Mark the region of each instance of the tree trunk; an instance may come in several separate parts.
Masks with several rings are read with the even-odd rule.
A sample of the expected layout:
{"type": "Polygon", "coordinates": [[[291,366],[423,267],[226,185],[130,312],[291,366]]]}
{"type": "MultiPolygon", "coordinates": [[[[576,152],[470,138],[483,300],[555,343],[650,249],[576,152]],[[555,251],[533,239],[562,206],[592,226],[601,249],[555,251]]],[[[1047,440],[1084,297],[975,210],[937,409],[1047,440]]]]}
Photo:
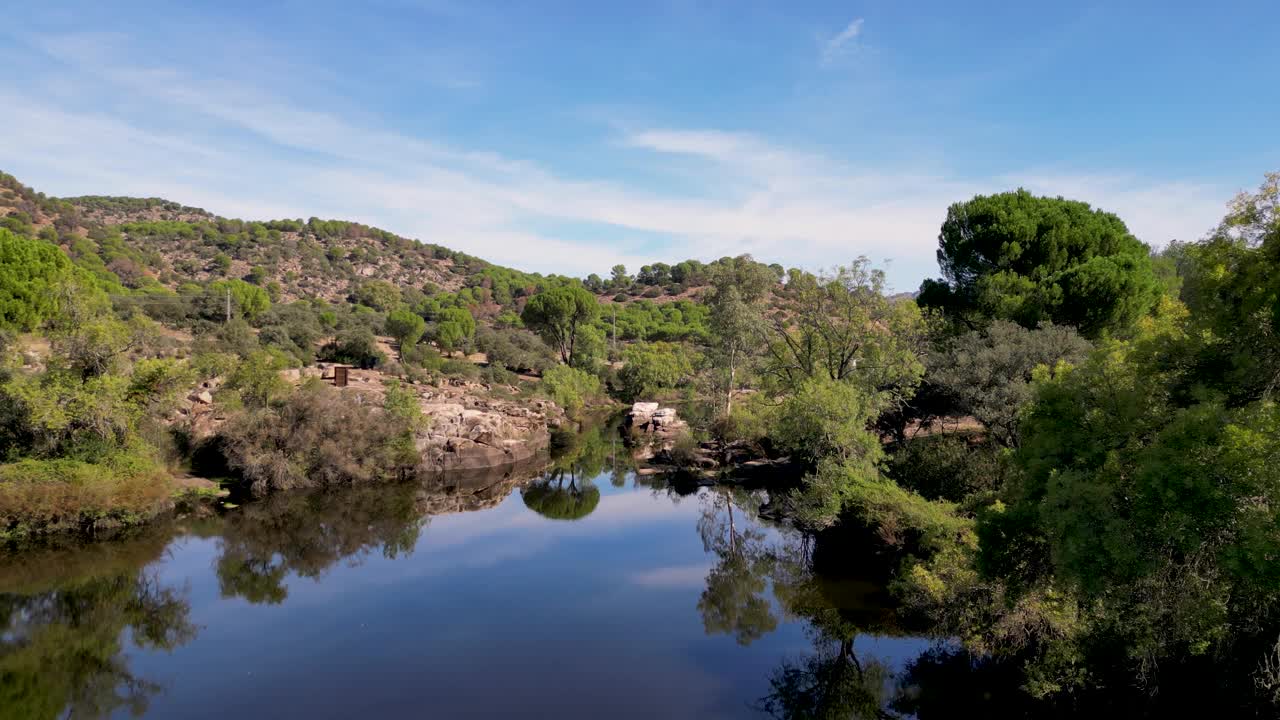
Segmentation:
{"type": "Polygon", "coordinates": [[[731,350],[729,363],[730,367],[730,376],[727,390],[725,418],[731,417],[733,394],[735,388],[736,380],[736,348],[731,350]]]}

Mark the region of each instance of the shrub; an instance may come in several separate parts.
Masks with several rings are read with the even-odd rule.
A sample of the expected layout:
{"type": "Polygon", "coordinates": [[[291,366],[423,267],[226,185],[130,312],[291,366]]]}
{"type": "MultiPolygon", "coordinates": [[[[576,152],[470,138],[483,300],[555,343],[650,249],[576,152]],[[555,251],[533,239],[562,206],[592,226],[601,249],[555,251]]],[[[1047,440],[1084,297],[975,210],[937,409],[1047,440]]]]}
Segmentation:
{"type": "Polygon", "coordinates": [[[385,362],[386,356],[377,349],[375,336],[369,328],[359,327],[342,333],[334,340],[321,347],[317,354],[318,359],[325,361],[352,365],[364,369],[370,369],[378,366],[385,362]]]}
{"type": "Polygon", "coordinates": [[[595,376],[572,367],[560,365],[549,369],[544,374],[542,380],[542,388],[551,399],[571,414],[580,410],[585,403],[601,394],[601,383],[595,376]]]}
{"type": "Polygon", "coordinates": [[[850,383],[830,380],[809,380],[784,401],[778,411],[772,435],[779,445],[798,459],[813,464],[827,458],[846,460],[859,459],[873,466],[884,454],[877,434],[869,430],[869,424],[877,415],[880,408],[876,398],[850,383]]]}
{"type": "Polygon", "coordinates": [[[90,530],[114,525],[141,523],[167,507],[172,491],[170,475],[144,451],[125,451],[111,454],[94,463],[65,458],[47,460],[27,459],[0,467],[0,537],[12,538],[37,533],[67,530],[90,530]]]}
{"type": "Polygon", "coordinates": [[[373,406],[352,402],[340,392],[318,382],[308,382],[279,404],[254,409],[232,418],[220,432],[229,466],[243,475],[252,492],[259,495],[276,490],[378,480],[396,474],[405,469],[401,441],[406,428],[404,420],[373,406]]]}
{"type": "Polygon", "coordinates": [[[439,365],[438,372],[444,376],[475,380],[480,378],[481,374],[481,368],[475,364],[466,360],[452,359],[443,359],[439,365]]]}
{"type": "Polygon", "coordinates": [[[423,344],[419,344],[408,348],[401,348],[401,364],[407,367],[419,368],[431,371],[438,371],[444,361],[443,356],[433,347],[423,344]]]}
{"type": "Polygon", "coordinates": [[[230,373],[225,386],[229,389],[238,390],[242,399],[246,404],[260,406],[267,405],[284,394],[288,387],[279,372],[288,366],[287,360],[277,351],[256,351],[240,362],[230,373]]]}
{"type": "Polygon", "coordinates": [[[750,444],[759,444],[769,435],[771,427],[771,409],[756,399],[762,396],[751,395],[746,402],[740,402],[734,405],[731,414],[727,416],[720,414],[712,423],[711,432],[714,437],[729,443],[742,442],[750,444]]]}
{"type": "Polygon", "coordinates": [[[626,348],[623,354],[624,365],[618,373],[622,398],[628,402],[650,397],[660,392],[674,389],[687,383],[693,372],[693,363],[683,347],[672,343],[658,342],[632,345],[626,348]]]}
{"type": "Polygon", "coordinates": [[[485,353],[491,365],[501,366],[519,372],[542,372],[556,363],[555,353],[540,337],[528,330],[515,328],[505,329],[478,328],[476,336],[477,349],[485,353]]]}
{"type": "Polygon", "coordinates": [[[514,373],[501,366],[495,365],[490,365],[482,369],[481,376],[484,381],[492,384],[505,385],[514,384],[518,379],[514,373]]]}
{"type": "Polygon", "coordinates": [[[352,302],[385,312],[393,309],[401,303],[401,293],[397,287],[388,282],[380,280],[373,280],[364,283],[353,292],[350,298],[352,302]]]}

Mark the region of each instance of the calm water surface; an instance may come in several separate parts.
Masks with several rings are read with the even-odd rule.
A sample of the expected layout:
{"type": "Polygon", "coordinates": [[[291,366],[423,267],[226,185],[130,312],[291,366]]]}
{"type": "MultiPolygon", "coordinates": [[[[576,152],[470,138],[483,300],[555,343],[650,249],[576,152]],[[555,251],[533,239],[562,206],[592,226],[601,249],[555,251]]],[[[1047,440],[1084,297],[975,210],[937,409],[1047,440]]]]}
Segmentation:
{"type": "Polygon", "coordinates": [[[621,470],[606,473],[598,468],[541,475],[531,483],[521,477],[285,494],[210,518],[176,521],[122,540],[9,554],[0,564],[0,715],[6,718],[89,717],[281,718],[421,717],[722,718],[760,716],[778,678],[810,683],[816,663],[884,668],[856,676],[875,695],[888,673],[927,649],[929,642],[876,626],[875,589],[821,585],[807,570],[805,542],[754,517],[760,496],[705,489],[683,497],[621,470]],[[842,641],[828,642],[831,623],[844,626],[842,641]]]}

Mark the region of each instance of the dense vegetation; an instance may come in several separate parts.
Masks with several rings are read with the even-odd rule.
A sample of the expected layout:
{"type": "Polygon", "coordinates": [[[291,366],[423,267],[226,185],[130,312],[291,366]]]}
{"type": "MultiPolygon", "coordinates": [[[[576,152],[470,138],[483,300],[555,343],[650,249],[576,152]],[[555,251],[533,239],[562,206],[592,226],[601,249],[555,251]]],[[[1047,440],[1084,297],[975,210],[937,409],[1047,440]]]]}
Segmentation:
{"type": "MultiPolygon", "coordinates": [[[[1257,192],[1240,196],[1206,238],[1155,253],[1131,234],[1120,217],[1075,201],[1016,192],[974,198],[951,206],[938,238],[942,279],[925,281],[915,301],[886,295],[883,273],[863,258],[819,273],[766,265],[747,257],[644,266],[634,278],[621,266],[585,280],[524,274],[357,224],[312,219],[257,223],[225,219],[165,201],[110,198],[49,199],[1,177],[0,280],[0,534],[139,522],[172,501],[171,477],[202,453],[169,422],[179,398],[208,386],[229,418],[213,443],[228,471],[255,493],[403,475],[414,463],[421,418],[399,383],[445,379],[543,395],[573,413],[610,400],[686,399],[693,428],[677,445],[734,448],[796,464],[800,476],[772,487],[769,512],[835,547],[842,536],[873,543],[903,613],[963,645],[954,655],[931,660],[1017,669],[1028,703],[1080,696],[1116,683],[1154,693],[1164,683],[1229,666],[1250,679],[1241,708],[1279,700],[1280,570],[1280,416],[1271,396],[1280,381],[1280,175],[1271,175],[1257,192]],[[284,383],[280,371],[319,360],[381,369],[388,377],[382,406],[339,404],[328,387],[284,383]]],[[[707,626],[748,643],[772,617],[760,599],[762,566],[727,529],[716,526],[704,540],[720,558],[701,606],[707,626]]],[[[833,621],[829,656],[781,668],[767,710],[794,717],[818,712],[810,694],[828,672],[863,699],[876,685],[874,674],[851,670],[851,635],[833,621]]],[[[574,519],[594,511],[600,495],[570,467],[522,492],[526,505],[549,518],[574,519]]],[[[806,586],[787,587],[801,609],[806,586]]]]}

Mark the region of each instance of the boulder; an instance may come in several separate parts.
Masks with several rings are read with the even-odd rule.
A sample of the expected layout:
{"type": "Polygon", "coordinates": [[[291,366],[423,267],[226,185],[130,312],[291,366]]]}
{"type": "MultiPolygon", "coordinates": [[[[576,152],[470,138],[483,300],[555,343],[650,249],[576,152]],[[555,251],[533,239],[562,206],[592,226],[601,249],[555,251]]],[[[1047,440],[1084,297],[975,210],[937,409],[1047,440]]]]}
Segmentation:
{"type": "Polygon", "coordinates": [[[686,423],[679,418],[677,411],[673,408],[662,408],[655,402],[638,402],[633,404],[626,417],[626,426],[633,432],[657,435],[667,437],[672,436],[687,427],[686,423]]]}
{"type": "Polygon", "coordinates": [[[206,389],[197,393],[190,395],[188,399],[194,402],[206,405],[209,405],[213,403],[213,397],[206,389]]]}
{"type": "Polygon", "coordinates": [[[549,425],[559,423],[563,418],[554,406],[539,411],[511,401],[490,398],[485,400],[465,395],[451,398],[446,402],[423,402],[422,410],[427,419],[428,432],[418,437],[416,443],[422,457],[422,471],[427,474],[449,471],[495,468],[527,461],[546,451],[550,444],[549,425]]]}
{"type": "Polygon", "coordinates": [[[638,425],[648,422],[651,418],[660,408],[659,403],[653,402],[635,402],[628,413],[628,419],[631,424],[638,425]]]}

